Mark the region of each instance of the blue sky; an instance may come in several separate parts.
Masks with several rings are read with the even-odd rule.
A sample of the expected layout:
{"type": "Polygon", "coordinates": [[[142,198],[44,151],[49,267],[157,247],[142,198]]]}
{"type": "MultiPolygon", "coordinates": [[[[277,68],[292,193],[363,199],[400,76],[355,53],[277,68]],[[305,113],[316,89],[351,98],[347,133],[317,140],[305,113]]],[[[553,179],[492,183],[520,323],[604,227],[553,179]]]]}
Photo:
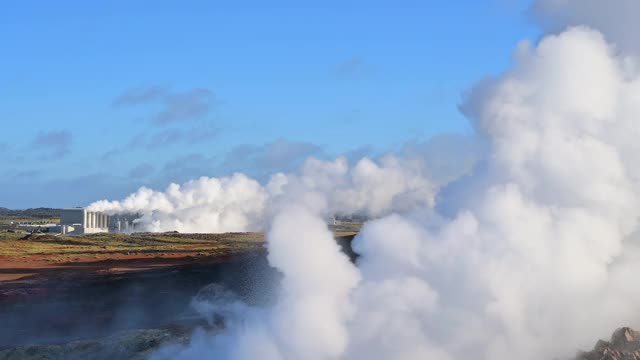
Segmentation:
{"type": "Polygon", "coordinates": [[[535,39],[540,33],[527,17],[528,2],[515,0],[337,1],[309,2],[285,1],[211,1],[115,1],[105,2],[8,0],[0,7],[0,162],[0,206],[15,208],[84,205],[96,199],[122,197],[142,185],[164,188],[171,181],[184,181],[195,176],[218,176],[239,170],[262,179],[271,171],[290,170],[309,155],[321,157],[373,155],[396,149],[408,141],[428,141],[434,135],[445,133],[469,134],[472,130],[457,108],[464,93],[479,79],[506,69],[513,49],[521,39],[535,39]]]}

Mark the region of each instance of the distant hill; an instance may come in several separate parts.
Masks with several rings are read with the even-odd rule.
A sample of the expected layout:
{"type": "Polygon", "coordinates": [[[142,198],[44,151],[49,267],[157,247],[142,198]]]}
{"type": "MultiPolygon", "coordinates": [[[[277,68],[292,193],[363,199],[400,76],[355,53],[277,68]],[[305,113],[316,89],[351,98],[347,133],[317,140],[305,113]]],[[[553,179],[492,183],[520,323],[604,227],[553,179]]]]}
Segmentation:
{"type": "Polygon", "coordinates": [[[0,207],[0,218],[22,218],[45,219],[58,218],[60,215],[60,209],[48,208],[32,208],[21,210],[14,210],[0,207]]]}

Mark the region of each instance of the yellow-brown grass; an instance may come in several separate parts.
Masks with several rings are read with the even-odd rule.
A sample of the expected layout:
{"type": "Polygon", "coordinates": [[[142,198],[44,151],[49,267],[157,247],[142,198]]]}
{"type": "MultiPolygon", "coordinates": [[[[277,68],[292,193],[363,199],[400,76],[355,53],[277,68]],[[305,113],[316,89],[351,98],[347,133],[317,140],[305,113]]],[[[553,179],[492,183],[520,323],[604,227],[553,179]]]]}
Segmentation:
{"type": "Polygon", "coordinates": [[[74,257],[92,255],[99,258],[114,254],[127,255],[131,254],[150,255],[156,254],[160,255],[165,254],[196,253],[201,256],[224,255],[231,255],[236,253],[260,248],[264,246],[264,236],[259,233],[196,234],[161,233],[119,234],[95,234],[80,236],[67,236],[44,234],[27,235],[18,233],[2,232],[0,236],[0,256],[10,257],[33,256],[44,257],[53,261],[64,261],[74,257]]]}

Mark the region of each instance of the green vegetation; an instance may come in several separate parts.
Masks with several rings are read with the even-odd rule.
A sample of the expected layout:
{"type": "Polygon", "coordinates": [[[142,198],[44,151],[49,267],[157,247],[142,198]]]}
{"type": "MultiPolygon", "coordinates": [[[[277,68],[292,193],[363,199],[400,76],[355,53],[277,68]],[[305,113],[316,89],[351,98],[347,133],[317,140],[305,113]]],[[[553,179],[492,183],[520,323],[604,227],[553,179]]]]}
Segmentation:
{"type": "Polygon", "coordinates": [[[60,214],[60,210],[51,208],[37,208],[22,210],[13,210],[0,207],[0,225],[5,225],[12,222],[17,223],[32,223],[36,224],[57,223],[59,222],[60,214]]]}
{"type": "Polygon", "coordinates": [[[262,248],[264,244],[263,235],[259,233],[196,234],[162,233],[140,233],[128,235],[122,234],[103,233],[80,236],[59,236],[48,234],[30,234],[6,232],[0,232],[0,256],[11,257],[23,257],[36,256],[49,261],[69,261],[81,256],[91,256],[96,259],[104,259],[119,255],[129,255],[162,256],[168,254],[183,254],[193,256],[225,256],[262,248]]]}
{"type": "MultiPolygon", "coordinates": [[[[126,234],[104,233],[90,234],[82,236],[68,236],[53,234],[30,234],[24,231],[16,230],[0,230],[0,258],[11,259],[31,259],[54,262],[65,262],[82,260],[87,261],[94,261],[117,258],[124,256],[151,257],[164,257],[189,256],[196,257],[219,256],[227,256],[264,248],[264,235],[260,233],[191,234],[183,234],[175,232],[161,233],[144,233],[126,234]]],[[[361,224],[342,223],[332,227],[337,237],[353,236],[360,230],[361,224]]]]}
{"type": "Polygon", "coordinates": [[[351,235],[359,232],[362,226],[362,224],[358,223],[344,222],[340,221],[336,225],[332,226],[332,228],[336,234],[337,236],[348,235],[346,234],[351,235]]]}

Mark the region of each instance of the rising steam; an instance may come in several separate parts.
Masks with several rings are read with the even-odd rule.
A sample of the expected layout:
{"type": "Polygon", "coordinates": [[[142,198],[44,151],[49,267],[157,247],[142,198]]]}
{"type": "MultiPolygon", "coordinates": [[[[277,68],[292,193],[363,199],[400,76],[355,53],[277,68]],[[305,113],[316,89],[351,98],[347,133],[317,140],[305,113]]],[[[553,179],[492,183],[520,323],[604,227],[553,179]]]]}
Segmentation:
{"type": "Polygon", "coordinates": [[[386,156],[377,162],[364,158],[351,167],[346,158],[339,158],[334,161],[323,161],[311,158],[305,162],[299,174],[275,174],[265,186],[241,174],[220,178],[203,177],[181,185],[171,184],[163,193],[143,187],[122,201],[99,201],[88,207],[93,211],[102,211],[110,214],[133,213],[142,215],[138,221],[142,230],[153,231],[212,232],[256,231],[265,229],[278,209],[302,197],[308,197],[307,201],[319,200],[319,212],[327,216],[337,212],[365,214],[371,216],[380,216],[393,211],[406,211],[433,204],[434,188],[428,178],[424,163],[417,160],[402,160],[393,156],[386,156]]]}
{"type": "Polygon", "coordinates": [[[120,202],[99,202],[92,207],[110,212],[131,211],[143,213],[143,223],[153,230],[216,231],[268,229],[269,262],[284,274],[278,303],[272,308],[243,310],[244,319],[217,336],[201,334],[188,346],[160,352],[155,357],[193,359],[214,356],[235,359],[481,359],[488,360],[569,358],[580,348],[591,348],[594,340],[623,325],[640,326],[640,287],[636,283],[640,269],[639,206],[640,152],[640,62],[629,49],[612,46],[600,32],[583,26],[545,37],[535,46],[525,41],[516,48],[514,68],[498,77],[482,81],[472,92],[463,108],[490,149],[472,174],[446,187],[433,209],[435,187],[422,167],[391,157],[378,164],[365,159],[351,169],[343,158],[331,163],[310,159],[298,175],[277,174],[265,187],[241,175],[220,179],[203,178],[159,193],[144,189],[120,202]],[[361,256],[356,267],[338,250],[322,218],[334,211],[364,212],[381,218],[367,223],[354,242],[355,249],[361,256]]]}

